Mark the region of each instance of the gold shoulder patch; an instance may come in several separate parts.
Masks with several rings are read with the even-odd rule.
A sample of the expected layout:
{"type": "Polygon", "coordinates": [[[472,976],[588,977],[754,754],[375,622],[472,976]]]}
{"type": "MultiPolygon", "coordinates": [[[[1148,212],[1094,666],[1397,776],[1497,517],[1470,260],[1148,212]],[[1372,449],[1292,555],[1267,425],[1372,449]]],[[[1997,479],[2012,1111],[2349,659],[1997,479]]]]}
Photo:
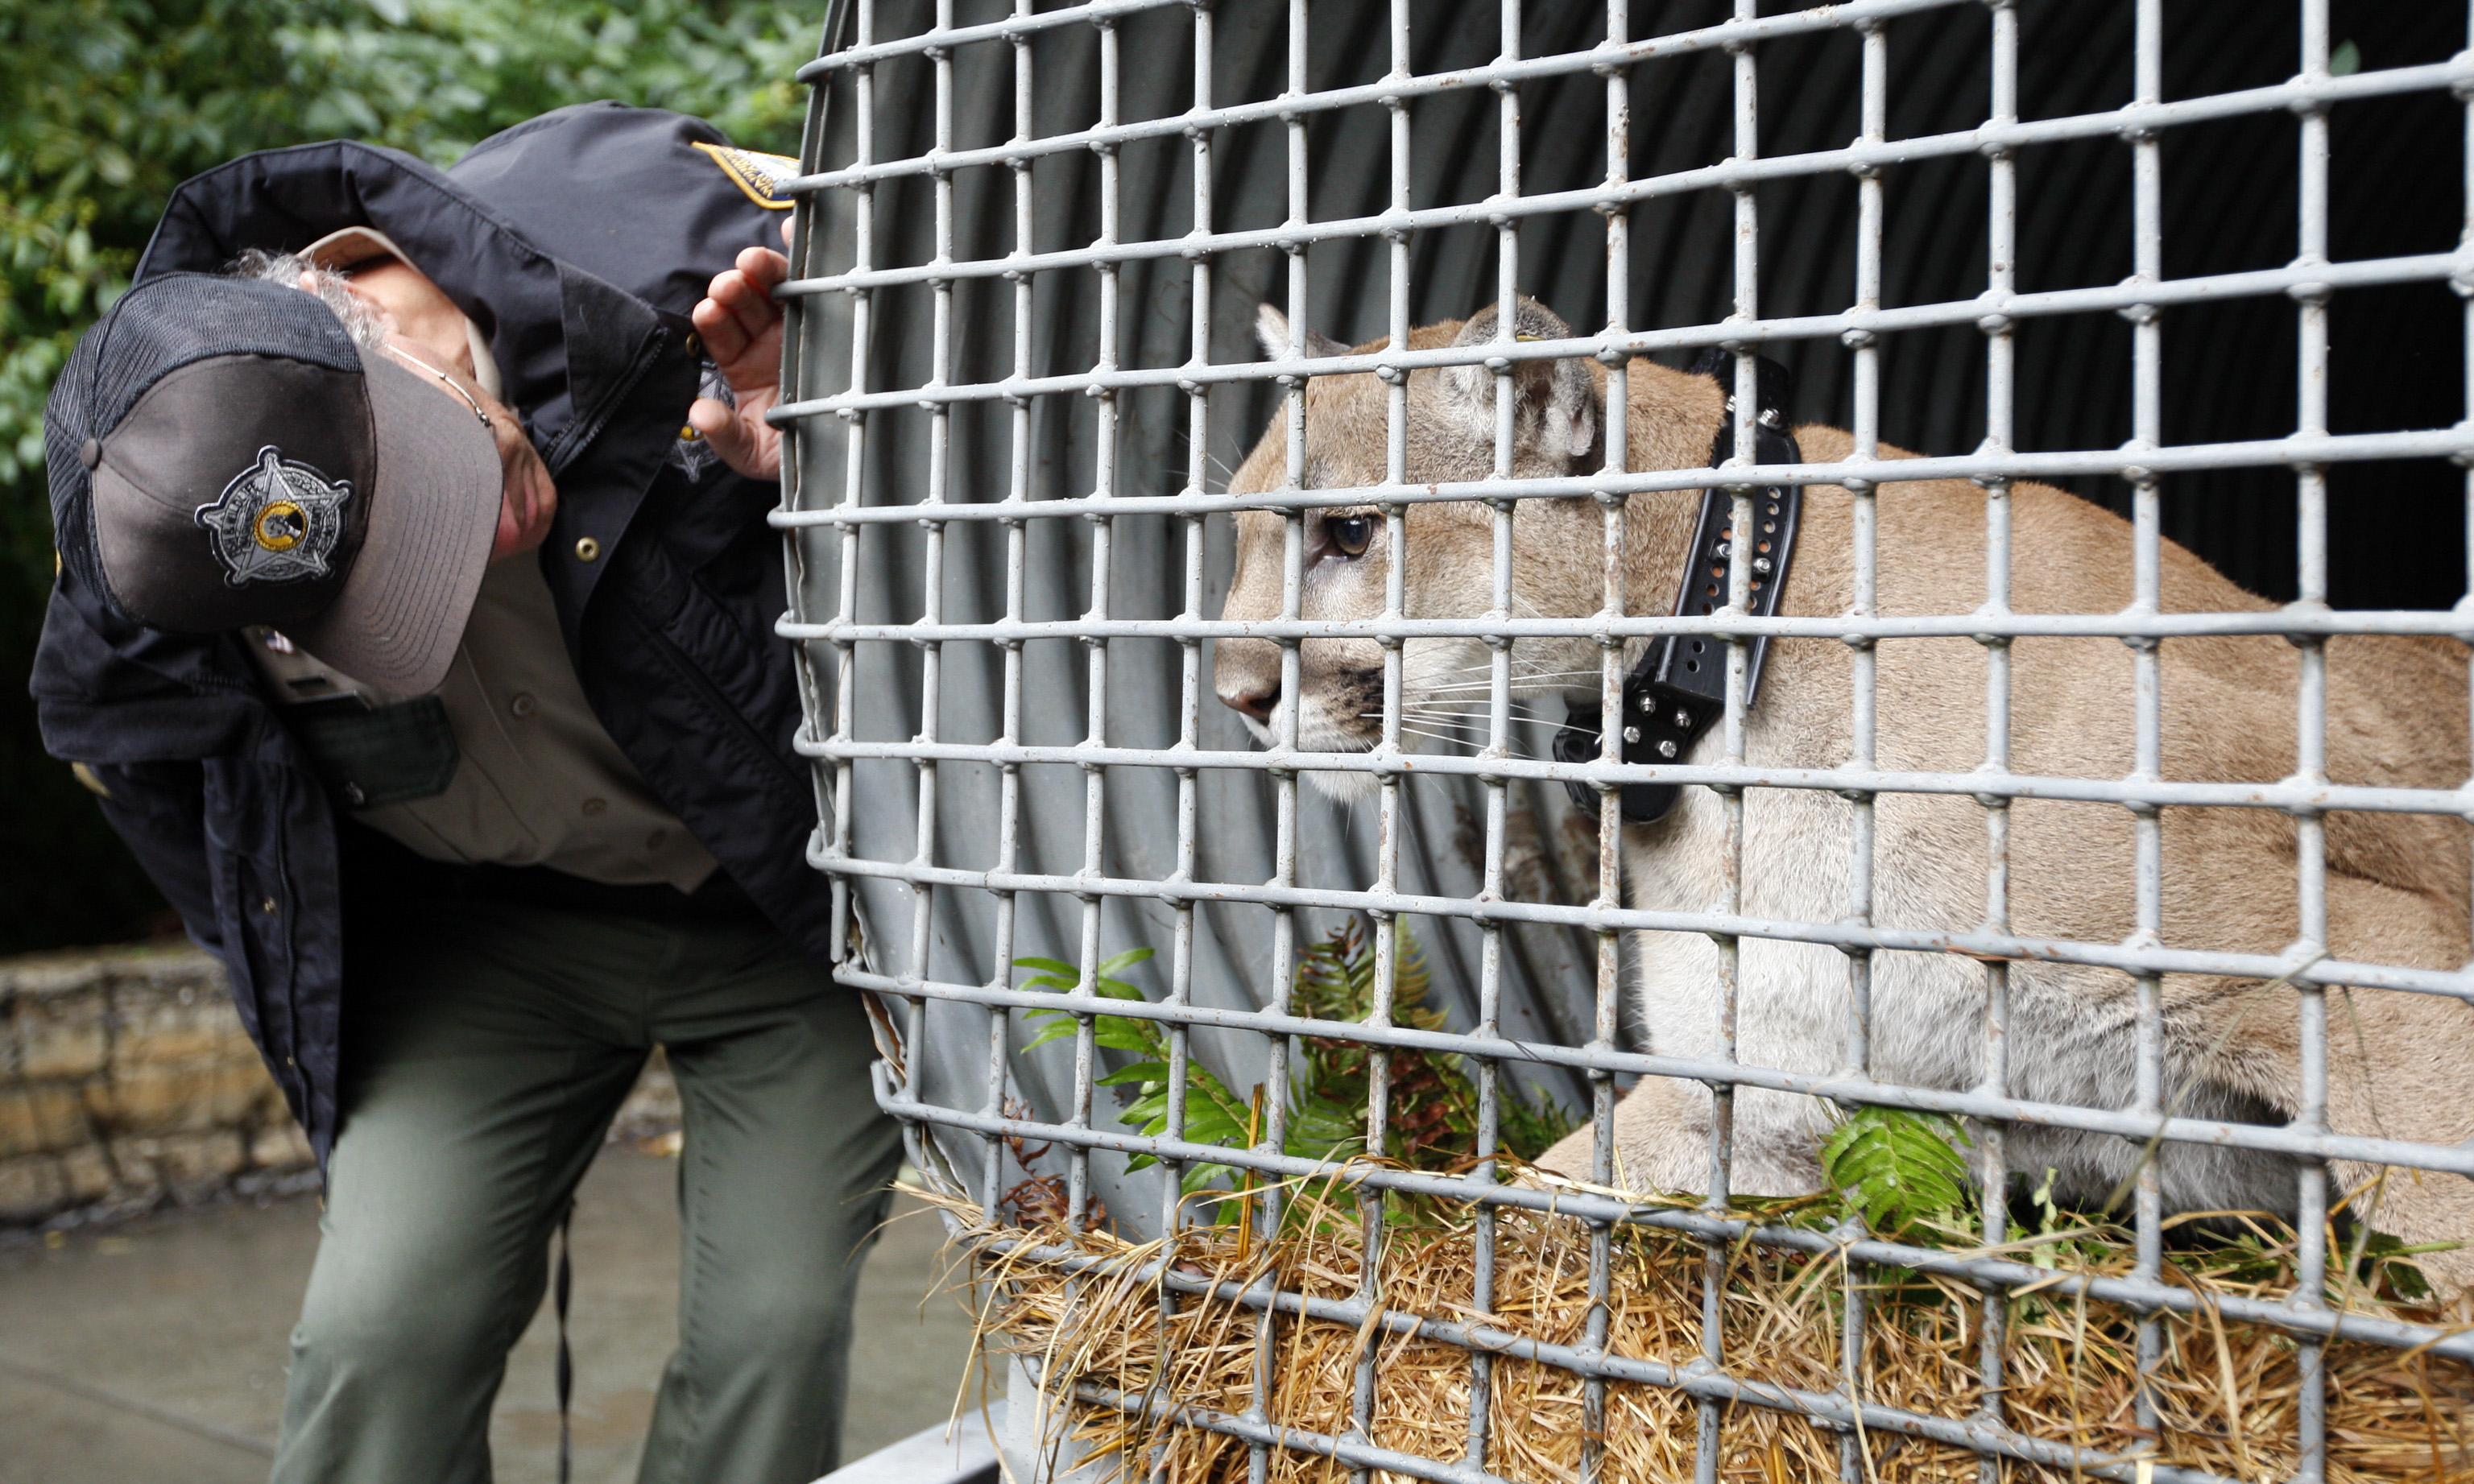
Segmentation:
{"type": "Polygon", "coordinates": [[[793,207],[794,200],[776,194],[776,185],[802,173],[795,158],[697,141],[691,147],[708,155],[752,202],[766,209],[785,210],[793,207]]]}

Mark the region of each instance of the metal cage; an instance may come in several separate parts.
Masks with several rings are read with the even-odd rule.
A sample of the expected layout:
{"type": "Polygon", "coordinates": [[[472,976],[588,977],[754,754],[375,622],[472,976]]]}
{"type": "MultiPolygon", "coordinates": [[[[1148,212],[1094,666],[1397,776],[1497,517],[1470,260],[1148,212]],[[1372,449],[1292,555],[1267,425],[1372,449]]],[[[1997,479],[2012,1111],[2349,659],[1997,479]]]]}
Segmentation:
{"type": "MultiPolygon", "coordinates": [[[[850,949],[837,974],[887,1007],[900,1063],[881,1068],[883,1104],[912,1125],[914,1158],[997,1217],[1021,1171],[1005,1140],[1051,1146],[1071,1215],[1158,1232],[1182,1164],[1206,1159],[1288,1178],[1276,1097],[1250,1151],[1140,1136],[1114,1118],[1093,1015],[1147,1018],[1236,1086],[1282,1087],[1301,1035],[1466,1057],[1489,1131],[1509,1096],[1586,1114],[1607,1177],[1613,1106],[1637,1078],[1667,1078],[1963,1116],[1989,1134],[2026,1125],[2270,1153],[2300,1162],[2303,1261],[2318,1262],[2321,1161],[2378,1161],[2440,1180],[2474,1177],[2474,1149],[2331,1132],[2316,1107],[2287,1123],[2188,1116],[2158,1070],[2163,976],[2207,973],[2292,985],[2304,1085],[2326,1081],[2330,990],[2474,998],[2474,972],[2325,958],[2325,813],[2342,808],[2470,817],[2466,792],[2326,782],[2323,646],[2336,635],[2473,636],[2465,579],[2474,192],[2474,64],[2462,9],[2296,0],[1862,0],[1804,11],[1742,0],[1530,4],[1516,0],[849,0],[813,64],[789,304],[784,529],[821,815],[810,859],[834,878],[850,949]],[[1592,499],[1617,553],[1629,497],[1729,488],[1740,530],[1759,485],[1841,485],[1856,502],[1856,603],[1834,618],[1678,618],[1620,606],[1576,620],[1512,612],[1510,537],[1526,500],[1592,499]],[[1730,352],[1740,404],[1729,466],[1414,486],[1402,477],[1405,371],[1592,356],[1622,388],[1631,364],[1730,352]],[[1649,779],[1718,791],[1738,857],[1746,791],[1821,791],[1849,799],[1859,887],[1827,921],[1753,916],[1734,886],[1699,912],[1625,906],[1614,791],[1649,779]],[[1845,1064],[1826,1074],[1659,1052],[1627,1005],[1627,934],[1707,934],[1729,965],[1748,939],[1830,945],[1847,961],[1845,1064]],[[1429,747],[1395,709],[1371,753],[1257,747],[1209,693],[1216,640],[1275,639],[1292,687],[1301,640],[1375,637],[1395,697],[1402,640],[1456,633],[1493,645],[1465,737],[1429,747]],[[1677,631],[1723,639],[1734,677],[1714,756],[1676,766],[1556,760],[1553,727],[1514,701],[1513,639],[1580,634],[1606,658],[1571,690],[1618,696],[1632,654],[1677,631]],[[1490,501],[1498,534],[1492,611],[1436,616],[1320,623],[1298,618],[1298,529],[1312,510],[1490,501]],[[2284,636],[2296,647],[2294,776],[2278,783],[2159,775],[2159,643],[2223,634],[2284,636]],[[2293,821],[2298,931],[2283,953],[2162,940],[2164,810],[2264,810],[2293,821]],[[2004,1081],[2008,966],[2036,961],[2107,968],[2138,986],[2137,1076],[2110,1107],[2023,1101],[2004,1081]],[[2011,806],[2068,799],[2135,815],[2136,930],[2125,941],[2044,941],[2012,931],[2005,892],[2011,806]],[[2061,635],[2122,640],[2137,676],[2136,765],[2121,777],[2034,777],[2010,766],[2011,642],[2061,635]],[[1884,441],[1927,451],[1897,476],[1976,480],[1985,508],[1984,605],[1934,616],[1878,613],[1870,513],[1884,441]],[[1869,894],[1875,801],[1905,793],[1972,798],[1983,816],[1984,920],[1956,934],[1880,924],[1869,894]],[[2100,617],[2012,613],[2008,498],[2019,479],[2056,483],[2130,520],[2133,602],[2100,617]],[[1869,1064],[1869,976],[1888,955],[1953,955],[1982,965],[1981,1079],[1958,1089],[1877,1080],[1869,1064]],[[1875,648],[1934,635],[1983,645],[1982,766],[1960,773],[1900,772],[1873,759],[1875,648]],[[1856,653],[1853,755],[1836,769],[1772,768],[1745,761],[1743,658],[1759,635],[1842,641],[1856,653]],[[1303,943],[1358,914],[1421,925],[1449,1030],[1298,1019],[1287,995],[1303,943]],[[1372,371],[1392,384],[1387,483],[1312,489],[1296,434],[1279,490],[1231,497],[1225,475],[1265,426],[1300,426],[1309,377],[1372,371]],[[1224,622],[1232,513],[1280,511],[1289,528],[1286,617],[1224,622]],[[1795,415],[1853,429],[1847,460],[1759,466],[1752,418],[1757,354],[1796,373],[1795,415]],[[1409,329],[1523,293],[1578,326],[1567,340],[1409,350],[1409,329]],[[2170,536],[2282,608],[2245,613],[2160,612],[2157,550],[2170,536]],[[1132,946],[1158,950],[1145,1004],[1098,997],[1091,966],[1132,946]],[[1306,769],[1371,773],[1375,802],[1340,806],[1300,786],[1306,769]],[[1064,1009],[1080,1034],[1026,1054],[1024,1010],[1064,1009]],[[1293,349],[1265,359],[1251,328],[1259,300],[1285,309],[1293,349]],[[1020,986],[1026,957],[1081,965],[1071,994],[1020,986]],[[1373,348],[1309,359],[1308,328],[1373,348]]],[[[1734,1370],[1713,1322],[1696,1363],[1668,1365],[1585,1346],[1522,1352],[1590,1379],[1679,1388],[1701,1399],[1700,1477],[1717,1477],[1726,1403],[1945,1443],[2111,1478],[2208,1477],[2039,1442],[2005,1422],[1995,1351],[1975,1416],[1938,1419],[1734,1370]]],[[[1602,1299],[1612,1228],[1651,1221],[1710,1242],[1816,1243],[1725,1209],[1730,1149],[1715,1118],[1708,1205],[1683,1211],[1466,1175],[1370,1172],[1370,1186],[1586,1218],[1602,1299]]],[[[1348,1434],[1304,1436],[1240,1413],[1186,1408],[1183,1424],[1453,1484],[1496,1477],[1481,1426],[1461,1457],[1408,1457],[1370,1446],[1364,1399],[1348,1434]]],[[[2341,1336],[2474,1359],[2474,1336],[2349,1315],[2304,1290],[2240,1309],[2313,1354],[2341,1336]]],[[[2195,1302],[2160,1273],[2161,1198],[2147,1175],[2134,1195],[2138,1271],[2072,1283],[2156,1321],[2195,1302]]],[[[1850,1260],[1945,1272],[1982,1287],[1988,1314],[2047,1269],[1853,1236],[1850,1260]]],[[[1465,1343],[1477,1369],[1503,1335],[1390,1310],[1366,1283],[1350,1302],[1255,1293],[1245,1302],[1465,1343]]],[[[2324,1467],[2317,1394],[2298,1403],[2305,1478],[2324,1467]]]]}

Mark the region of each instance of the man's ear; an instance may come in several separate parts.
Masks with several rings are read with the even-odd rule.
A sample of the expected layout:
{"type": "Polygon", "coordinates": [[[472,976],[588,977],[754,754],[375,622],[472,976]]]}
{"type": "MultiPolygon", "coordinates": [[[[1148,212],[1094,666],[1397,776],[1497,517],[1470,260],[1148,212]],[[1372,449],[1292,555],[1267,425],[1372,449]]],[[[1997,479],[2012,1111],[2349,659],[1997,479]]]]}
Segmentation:
{"type": "MultiPolygon", "coordinates": [[[[1282,311],[1267,302],[1259,304],[1256,325],[1258,338],[1267,356],[1274,360],[1287,358],[1290,349],[1290,322],[1282,311]]],[[[1309,328],[1305,337],[1305,355],[1313,359],[1348,353],[1349,347],[1326,335],[1309,328]]]]}
{"type": "MultiPolygon", "coordinates": [[[[1578,357],[1514,361],[1516,452],[1533,452],[1566,461],[1586,458],[1597,445],[1599,419],[1598,395],[1586,364],[1578,357]]],[[[1491,445],[1495,433],[1495,374],[1481,363],[1445,368],[1441,377],[1442,410],[1474,439],[1491,445]]],[[[1570,328],[1543,305],[1524,297],[1515,303],[1514,334],[1516,341],[1569,339],[1570,328]]],[[[1457,347],[1482,346],[1496,340],[1499,305],[1491,305],[1467,321],[1452,342],[1457,347]]]]}

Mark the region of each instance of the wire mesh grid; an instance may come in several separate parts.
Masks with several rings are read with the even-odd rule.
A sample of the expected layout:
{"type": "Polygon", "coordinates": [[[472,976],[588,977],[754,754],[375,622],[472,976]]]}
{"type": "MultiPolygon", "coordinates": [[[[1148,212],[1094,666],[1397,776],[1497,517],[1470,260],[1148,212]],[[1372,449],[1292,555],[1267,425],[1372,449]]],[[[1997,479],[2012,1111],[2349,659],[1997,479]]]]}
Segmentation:
{"type": "MultiPolygon", "coordinates": [[[[1696,1476],[1716,1478],[1731,1407],[1783,1409],[1846,1430],[1841,1472],[1862,1478],[1861,1428],[1965,1446],[1982,1456],[2139,1479],[2210,1476],[2027,1437],[2004,1420],[2001,1325],[2017,1289],[2084,1293],[2137,1314],[2142,1371],[2160,1361],[2162,1320],[2204,1303],[2166,1273],[2170,1160],[2141,1156],[2128,1182],[2136,1268],[2066,1280],[2030,1262],[1763,1224],[1735,1210],[1737,1104],[1783,1094],[1967,1119],[1984,1230],[2006,1229],[2019,1138],[2238,1152],[2288,1173],[2298,1272],[2325,1266],[2331,1160],[2442,1182],[2474,1177],[2474,1144],[2404,1137],[2331,1112],[2331,994],[2474,1011],[2461,840],[2447,961],[2398,942],[2331,938],[2331,816],[2468,816],[2462,730],[2435,786],[2331,778],[2329,641],[2366,635],[2474,640],[2463,608],[2331,607],[2330,472],[2389,461],[2470,461],[2474,424],[2331,430],[2331,300],[2347,291],[2426,284],[2474,294],[2474,246],[2331,259],[2331,116],[2400,95],[2474,97],[2469,55],[2363,67],[2334,38],[2327,0],[2299,0],[2281,82],[2168,96],[2164,0],[2122,4],[2129,96],[2101,109],[2023,111],[2022,53],[2071,44],[2059,24],[2030,40],[2010,0],[1864,0],[1808,11],[1558,6],[1125,0],[1042,7],[855,0],[815,63],[792,281],[784,528],[822,815],[811,860],[835,877],[852,951],[837,975],[898,1008],[901,1058],[880,1085],[919,1154],[1000,1221],[1027,1143],[1053,1149],[1063,1221],[1175,1226],[1181,1172],[1202,1162],[1290,1180],[1327,1168],[1288,1152],[1282,1097],[1264,1097],[1249,1149],[1191,1141],[1177,1098],[1153,1137],[1117,1121],[1094,1023],[1103,1012],[1160,1027],[1173,1088],[1200,1057],[1238,1087],[1286,1088],[1303,1037],[1368,1047],[1364,1148],[1386,1149],[1390,1058],[1404,1050],[1465,1058],[1477,1099],[1477,1159],[1462,1174],[1358,1167],[1366,1189],[1471,1204],[1478,1215],[1474,1310],[1488,1313],[1495,1209],[1555,1210],[1587,1223],[1592,1321],[1572,1347],[1386,1307],[1373,1273],[1383,1204],[1370,1200],[1359,1284],[1346,1300],[1249,1289],[1265,1355],[1283,1313],[1438,1339],[1469,1350],[1470,1440],[1448,1459],[1376,1448],[1369,1347],[1345,1432],[1311,1434],[1246,1411],[1183,1406],[1179,1422],[1273,1448],[1435,1481],[1495,1478],[1483,1401],[1495,1354],[1564,1368],[1588,1382],[1582,1474],[1599,1473],[1608,1382],[1671,1387],[1699,1399],[1696,1476]],[[1967,1418],[1934,1417],[1731,1369],[1719,1306],[1729,1251],[1744,1241],[1961,1278],[1981,1288],[1981,1404],[1967,1418]],[[1844,499],[1845,604],[1750,617],[1751,563],[1729,562],[1721,612],[1685,618],[1636,568],[1647,510],[1716,485],[1746,532],[1764,490],[1792,485],[1844,499]],[[1903,335],[1974,336],[1967,452],[1897,460],[1895,480],[1972,480],[1978,507],[1947,608],[1883,602],[1885,364],[1903,335]],[[2169,139],[2245,122],[2279,129],[2291,203],[2281,265],[2168,273],[2169,139]],[[2290,430],[2244,438],[2171,438],[2165,311],[2278,304],[2292,354],[2290,430]],[[2291,482],[2291,601],[2219,611],[2175,599],[2168,523],[2174,480],[2249,469],[2291,482]],[[1543,745],[1556,694],[1621,716],[1630,668],[1672,633],[1723,642],[1728,688],[1718,728],[1679,763],[1626,763],[1615,727],[1580,762],[1543,745]],[[2266,636],[2291,645],[2281,766],[2267,773],[2174,755],[2172,646],[2266,636]],[[2040,153],[2087,147],[2122,157],[2130,271],[2119,281],[2022,286],[2022,172],[2040,153]],[[1363,1024],[1300,1018],[1289,997],[1316,928],[1348,914],[1426,924],[1460,979],[1448,1030],[1395,1023],[1395,935],[1374,934],[1374,1006],[1363,1024]],[[2122,816],[2122,936],[2024,932],[2010,916],[2020,806],[2122,816]],[[2189,1104],[2173,983],[2289,987],[2290,1098],[2271,1108],[2189,1104]],[[2016,483],[2060,480],[2126,509],[2128,569],[2088,577],[2126,601],[2013,610],[2016,483]],[[2124,766],[2085,776],[2018,766],[2054,718],[2017,689],[2014,651],[2067,639],[2119,645],[2124,766]],[[1606,1349],[1612,1241],[1630,1223],[1707,1242],[1700,1354],[1657,1362],[1606,1349]],[[2173,900],[2172,821],[2215,811],[2273,817],[2291,842],[2278,936],[2214,928],[2232,904],[2173,900]],[[2121,386],[2120,446],[2023,446],[2020,342],[2037,327],[2092,320],[2125,329],[2119,359],[2081,371],[2121,386]],[[1748,652],[1758,636],[1844,651],[1842,744],[1835,762],[1760,756],[1748,652]],[[1854,193],[1834,309],[1765,310],[1764,194],[1823,178],[1854,193]],[[1616,1107],[1633,1085],[1707,1088],[1697,1209],[1623,1200],[1616,1107]],[[1981,212],[1934,230],[1970,242],[1978,293],[1885,296],[1902,172],[1973,171],[1981,212]],[[1732,398],[1711,465],[1636,468],[1637,392],[1657,357],[1715,347],[1732,398]],[[2015,1058],[2052,1034],[2013,1020],[2050,965],[2120,983],[2099,1033],[2117,1081],[2074,1101],[2015,1058]],[[1912,693],[1887,656],[1935,639],[1972,646],[1974,762],[1930,767],[1880,741],[1912,693]],[[1917,798],[1972,810],[1973,922],[1884,910],[1919,863],[1880,858],[1893,811],[1917,798]],[[1739,1058],[1739,1005],[1787,961],[1773,945],[1821,950],[1837,1054],[1824,1066],[1739,1058]],[[1763,118],[1763,57],[1792,46],[1842,48],[1860,130],[1843,146],[1780,151],[1763,118]],[[1638,318],[1642,215],[1686,202],[1722,265],[1719,311],[1638,318]],[[1595,368],[1599,454],[1544,472],[1520,458],[1522,377],[1574,360],[1595,368]],[[1831,456],[1758,461],[1758,355],[1831,361],[1831,456]],[[1458,374],[1492,400],[1492,472],[1418,478],[1412,389],[1458,374]],[[1896,131],[1893,41],[1957,39],[1978,59],[1968,128],[1896,131]],[[1549,1191],[1496,1163],[1505,1099],[1562,1099],[1584,1113],[1587,1181],[1549,1191]],[[1844,852],[1826,912],[1760,881],[1762,795],[1830,800],[1833,826],[1798,849],[1844,852]],[[1518,533],[1546,500],[1591,513],[1589,604],[1559,616],[1525,592],[1518,533]],[[1922,961],[1963,974],[1973,1011],[1940,1075],[1880,1034],[1922,961]],[[1677,1044],[1639,1023],[1636,935],[1694,945],[1710,1034],[1677,1044]],[[1373,374],[1380,423],[1355,431],[1377,480],[1326,484],[1307,421],[1310,381],[1373,374]],[[1303,720],[1316,642],[1372,645],[1370,735],[1351,745],[1303,720]],[[1414,328],[1526,295],[1588,307],[1600,328],[1413,345],[1414,328]],[[1476,509],[1466,606],[1412,596],[1419,510],[1476,509]],[[1271,611],[1222,616],[1238,514],[1278,522],[1271,611]],[[1315,596],[1335,520],[1363,519],[1384,576],[1352,615],[1315,596]],[[1702,161],[1637,169],[1643,91],[1716,120],[1702,161]],[[1257,745],[1209,702],[1231,641],[1275,646],[1257,745]],[[1639,878],[1686,830],[1710,864],[1701,899],[1662,898],[1639,878]],[[1625,831],[1619,790],[1644,782],[1686,785],[1683,827],[1625,831]],[[1156,997],[1104,998],[1099,965],[1127,946],[1159,947],[1156,997]],[[1356,350],[1318,345],[1338,260],[1362,283],[1356,350]],[[1525,191],[1543,126],[1596,179],[1525,191]],[[1268,422],[1264,487],[1235,494],[1225,468],[1268,422]],[[1479,657],[1439,704],[1418,646],[1479,657]],[[1029,1055],[1024,1012],[1061,1010],[1075,1034],[1029,1055]],[[1022,985],[1020,959],[1073,964],[1070,992],[1022,985]],[[1246,343],[1258,297],[1282,310],[1268,358],[1246,343]],[[1579,645],[1595,657],[1580,674],[1534,659],[1579,645]],[[1596,793],[1595,819],[1560,803],[1567,782],[1596,793]]],[[[2299,1347],[2301,1476],[2326,1469],[2320,1346],[2341,1337],[2474,1359],[2474,1337],[2333,1308],[2316,1284],[2278,1298],[2204,1300],[2299,1347]]],[[[2457,133],[2392,146],[2457,158],[2457,133]]],[[[1850,1375],[1866,1321],[1850,1299],[1850,1375]]]]}

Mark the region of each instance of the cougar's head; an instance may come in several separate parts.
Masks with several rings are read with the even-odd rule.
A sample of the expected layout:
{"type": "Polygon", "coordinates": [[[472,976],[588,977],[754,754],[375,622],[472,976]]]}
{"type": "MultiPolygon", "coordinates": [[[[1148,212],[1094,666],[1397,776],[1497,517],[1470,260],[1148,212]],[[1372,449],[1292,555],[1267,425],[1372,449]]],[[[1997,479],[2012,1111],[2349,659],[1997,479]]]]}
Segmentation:
{"type": "MultiPolygon", "coordinates": [[[[1373,501],[1302,511],[1298,616],[1309,620],[1380,618],[1395,552],[1390,522],[1398,518],[1403,617],[1480,617],[1494,607],[1495,511],[1479,501],[1410,503],[1391,517],[1373,501]]],[[[1216,692],[1261,742],[1274,742],[1295,708],[1297,747],[1309,753],[1374,750],[1383,739],[1383,648],[1375,639],[1303,640],[1295,694],[1282,686],[1281,645],[1268,639],[1220,639],[1214,664],[1216,692]]],[[[1412,371],[1406,383],[1406,482],[1414,486],[1478,480],[1496,474],[1497,375],[1481,364],[1412,371]]],[[[1522,499],[1513,522],[1511,612],[1515,617],[1589,615],[1602,603],[1602,516],[1588,499],[1522,499]]],[[[1513,477],[1549,476],[1599,468],[1603,374],[1587,359],[1516,361],[1512,377],[1513,477]]],[[[1311,377],[1305,392],[1301,489],[1326,491],[1379,486],[1386,477],[1389,388],[1371,373],[1311,377]]],[[[1492,651],[1481,638],[1416,637],[1402,643],[1400,700],[1403,748],[1486,712],[1492,651]]],[[[1223,617],[1233,620],[1276,620],[1283,612],[1288,518],[1279,511],[1245,511],[1236,518],[1236,569],[1223,617]]],[[[1598,651],[1589,640],[1518,640],[1512,648],[1513,692],[1519,694],[1594,689],[1598,651]]],[[[1232,494],[1273,493],[1290,484],[1289,419],[1279,412],[1228,486],[1232,494]]],[[[1413,331],[1411,349],[1480,345],[1496,339],[1498,307],[1413,331]]],[[[1522,298],[1514,306],[1514,332],[1518,339],[1565,339],[1569,328],[1542,305],[1522,298]]],[[[1371,774],[1314,772],[1309,780],[1335,798],[1369,797],[1377,786],[1371,774]]],[[[1268,354],[1288,355],[1291,327],[1279,312],[1265,304],[1257,327],[1268,354]]],[[[1307,335],[1309,356],[1350,353],[1328,336],[1307,335]]]]}

